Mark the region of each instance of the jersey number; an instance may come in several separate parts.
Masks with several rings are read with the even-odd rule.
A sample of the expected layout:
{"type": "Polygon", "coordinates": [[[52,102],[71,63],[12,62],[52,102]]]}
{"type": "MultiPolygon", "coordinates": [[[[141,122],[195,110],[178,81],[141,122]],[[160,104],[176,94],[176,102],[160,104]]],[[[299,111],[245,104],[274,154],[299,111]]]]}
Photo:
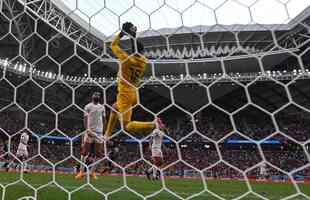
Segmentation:
{"type": "Polygon", "coordinates": [[[129,67],[130,74],[130,78],[129,76],[131,82],[136,84],[137,83],[139,82],[139,78],[141,77],[143,72],[141,70],[133,68],[134,67],[129,67]]]}

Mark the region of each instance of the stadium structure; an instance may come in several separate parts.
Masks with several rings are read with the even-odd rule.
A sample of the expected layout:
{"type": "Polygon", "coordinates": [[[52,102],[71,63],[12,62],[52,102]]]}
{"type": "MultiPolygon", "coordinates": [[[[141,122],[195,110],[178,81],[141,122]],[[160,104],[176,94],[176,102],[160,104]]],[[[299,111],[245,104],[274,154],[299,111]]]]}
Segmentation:
{"type": "MultiPolygon", "coordinates": [[[[223,25],[152,29],[138,33],[138,38],[145,46],[145,55],[149,60],[147,71],[139,89],[139,103],[135,108],[135,119],[153,119],[155,114],[164,119],[170,132],[164,139],[166,164],[162,172],[162,180],[150,184],[143,176],[143,169],[151,164],[147,143],[149,138],[147,132],[131,136],[118,127],[106,147],[118,153],[112,160],[107,154],[102,160],[102,166],[109,162],[114,166],[109,175],[103,175],[96,183],[88,179],[78,182],[71,177],[79,161],[80,137],[84,134],[83,111],[93,92],[100,91],[108,114],[116,97],[116,80],[119,63],[110,50],[111,38],[92,27],[60,0],[0,0],[0,92],[0,132],[2,140],[9,140],[9,152],[0,151],[0,166],[7,155],[14,158],[21,131],[31,132],[30,157],[27,161],[31,169],[29,175],[22,172],[0,172],[0,198],[13,200],[25,196],[32,196],[36,199],[56,199],[47,195],[44,191],[57,193],[57,199],[85,199],[88,192],[95,199],[124,199],[128,194],[131,199],[310,199],[310,192],[307,185],[310,179],[309,94],[309,45],[310,7],[306,8],[297,16],[285,24],[273,24],[223,25]],[[267,165],[268,177],[261,177],[260,171],[263,163],[267,165]],[[235,186],[239,189],[226,189],[235,186]],[[144,188],[140,186],[147,183],[144,188]]],[[[124,49],[129,49],[129,38],[121,42],[124,49]]]]}

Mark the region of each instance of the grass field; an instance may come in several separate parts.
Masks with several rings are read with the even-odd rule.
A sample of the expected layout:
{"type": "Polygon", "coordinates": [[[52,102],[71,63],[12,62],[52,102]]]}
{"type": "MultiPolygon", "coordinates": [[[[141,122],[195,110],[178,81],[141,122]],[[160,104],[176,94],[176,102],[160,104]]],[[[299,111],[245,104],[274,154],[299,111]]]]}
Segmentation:
{"type": "MultiPolygon", "coordinates": [[[[34,173],[23,174],[24,183],[20,178],[20,174],[16,173],[10,173],[0,172],[0,184],[5,187],[5,191],[1,186],[0,193],[3,200],[15,200],[23,196],[34,196],[34,189],[37,189],[37,200],[57,200],[68,199],[70,194],[72,200],[100,200],[105,198],[100,192],[107,194],[106,200],[141,200],[143,196],[150,196],[146,199],[155,200],[175,200],[180,198],[169,193],[169,190],[182,197],[194,200],[212,200],[219,199],[214,194],[226,199],[233,199],[243,194],[242,200],[263,199],[253,194],[244,195],[249,191],[246,183],[242,181],[232,180],[208,180],[206,183],[208,188],[212,193],[204,191],[204,185],[201,180],[181,179],[165,179],[165,184],[168,190],[161,190],[163,187],[163,182],[159,181],[149,181],[143,177],[100,176],[97,181],[90,180],[91,184],[87,184],[86,178],[82,180],[75,180],[72,175],[56,174],[54,178],[52,174],[44,174],[34,173]],[[123,187],[125,181],[127,184],[128,188],[123,187]],[[56,183],[52,183],[53,177],[56,183]],[[198,196],[191,196],[196,194],[200,194],[198,196]],[[33,188],[29,187],[27,184],[31,185],[33,188]],[[92,188],[93,185],[97,190],[92,188]],[[133,193],[133,189],[137,194],[133,193]]],[[[283,198],[297,193],[293,184],[283,183],[251,182],[251,186],[254,191],[267,198],[274,200],[283,198]]],[[[298,184],[300,189],[305,195],[310,195],[310,184],[298,184]]],[[[297,195],[290,199],[299,200],[306,200],[307,198],[297,195]]]]}

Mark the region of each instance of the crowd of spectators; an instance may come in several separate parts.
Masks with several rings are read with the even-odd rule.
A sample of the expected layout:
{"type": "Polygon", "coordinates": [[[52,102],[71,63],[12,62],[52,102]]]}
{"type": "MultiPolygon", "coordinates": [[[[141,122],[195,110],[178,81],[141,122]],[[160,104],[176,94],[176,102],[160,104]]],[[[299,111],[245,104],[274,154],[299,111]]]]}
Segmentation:
{"type": "MultiPolygon", "coordinates": [[[[169,130],[168,137],[173,139],[166,143],[163,148],[166,166],[166,171],[172,174],[186,170],[204,170],[205,175],[217,177],[242,177],[244,172],[249,176],[259,174],[259,162],[268,161],[267,167],[270,174],[280,174],[301,168],[309,163],[309,145],[306,145],[304,149],[300,144],[290,140],[282,134],[277,134],[271,138],[279,141],[279,144],[261,144],[261,151],[256,144],[226,144],[229,139],[244,140],[244,137],[233,131],[231,121],[221,113],[211,109],[194,116],[194,120],[187,117],[169,118],[165,121],[169,130]]],[[[29,151],[31,164],[43,164],[50,165],[49,162],[62,166],[74,166],[79,158],[80,146],[80,139],[69,141],[54,141],[44,137],[38,141],[38,137],[34,136],[30,139],[29,151]]],[[[113,159],[116,164],[126,168],[132,172],[139,172],[143,171],[143,166],[148,164],[144,160],[150,161],[150,152],[147,142],[141,144],[137,143],[129,143],[125,142],[129,137],[121,133],[109,141],[108,150],[116,151],[116,155],[113,159]],[[141,161],[135,164],[132,164],[140,159],[141,161]],[[140,162],[144,163],[142,166],[140,162]]],[[[23,116],[13,111],[0,115],[0,129],[2,138],[7,138],[6,134],[12,136],[10,150],[12,154],[15,154],[19,140],[18,130],[23,130],[24,122],[23,116]]],[[[262,139],[262,135],[267,136],[274,133],[274,129],[269,122],[261,121],[257,123],[246,123],[248,119],[240,119],[237,128],[240,127],[239,131],[245,135],[253,139],[262,139]]],[[[309,134],[306,134],[308,129],[305,120],[301,123],[296,123],[296,117],[287,116],[279,123],[282,128],[286,130],[285,134],[293,137],[298,141],[304,141],[309,140],[309,134]]],[[[62,123],[67,125],[75,124],[72,129],[69,125],[61,131],[73,138],[73,137],[83,132],[82,124],[72,123],[62,123]]],[[[35,129],[30,134],[38,132],[42,135],[51,125],[47,118],[45,123],[35,123],[35,121],[30,121],[29,125],[35,129]]],[[[310,176],[310,167],[300,170],[296,170],[303,175],[310,176]]],[[[52,131],[49,135],[64,136],[59,132],[55,133],[52,131]]],[[[5,158],[0,156],[0,161],[5,158]]],[[[303,119],[299,112],[299,118],[303,119]]],[[[6,152],[0,152],[1,156],[6,152]]]]}

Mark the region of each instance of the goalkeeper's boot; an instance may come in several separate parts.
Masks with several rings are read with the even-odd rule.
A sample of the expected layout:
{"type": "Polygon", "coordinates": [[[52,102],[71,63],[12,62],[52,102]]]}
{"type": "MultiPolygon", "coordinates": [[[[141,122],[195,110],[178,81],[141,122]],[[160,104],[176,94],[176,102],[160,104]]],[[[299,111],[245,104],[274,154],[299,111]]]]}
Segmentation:
{"type": "Polygon", "coordinates": [[[81,171],[75,176],[75,179],[80,179],[84,177],[85,175],[85,173],[81,171]]]}

